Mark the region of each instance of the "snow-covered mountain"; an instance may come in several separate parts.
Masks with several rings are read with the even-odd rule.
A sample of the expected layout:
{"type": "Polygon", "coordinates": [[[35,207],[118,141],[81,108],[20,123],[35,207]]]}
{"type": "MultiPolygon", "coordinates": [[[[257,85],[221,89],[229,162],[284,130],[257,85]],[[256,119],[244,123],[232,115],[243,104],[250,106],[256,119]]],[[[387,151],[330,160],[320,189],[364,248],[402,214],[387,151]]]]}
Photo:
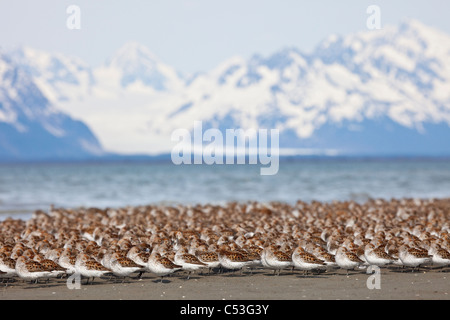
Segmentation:
{"type": "Polygon", "coordinates": [[[408,20],[398,26],[387,26],[380,30],[367,31],[345,36],[331,35],[320,43],[312,53],[305,53],[295,48],[285,48],[267,57],[256,55],[249,59],[231,57],[212,70],[189,77],[185,77],[154,55],[150,50],[135,42],[125,44],[102,66],[90,67],[77,59],[37,52],[28,48],[11,55],[32,79],[52,104],[73,117],[84,121],[94,132],[106,150],[125,153],[158,153],[170,151],[174,144],[170,139],[171,133],[178,128],[192,129],[195,121],[203,121],[204,128],[213,127],[223,129],[276,128],[280,129],[280,146],[290,150],[295,149],[301,154],[379,154],[383,155],[408,154],[425,155],[450,154],[450,53],[450,36],[440,31],[414,20],[408,20]]]}
{"type": "Polygon", "coordinates": [[[73,119],[56,108],[43,93],[28,72],[31,70],[25,70],[14,62],[7,54],[0,52],[0,160],[44,160],[67,159],[82,159],[88,157],[97,156],[103,153],[102,148],[95,136],[83,122],[73,119]]]}
{"type": "Polygon", "coordinates": [[[153,126],[174,130],[167,123],[173,124],[178,127],[195,119],[210,122],[213,127],[223,123],[244,128],[256,127],[279,128],[282,132],[280,143],[283,148],[332,149],[341,153],[426,154],[450,153],[450,114],[450,36],[415,21],[408,21],[397,27],[389,27],[379,31],[369,31],[344,37],[332,36],[320,43],[312,54],[306,55],[293,48],[284,49],[268,57],[255,56],[248,61],[231,59],[209,74],[197,78],[188,85],[186,100],[174,111],[165,117],[171,121],[154,121],[153,126]]]}
{"type": "Polygon", "coordinates": [[[146,47],[136,42],[129,42],[120,48],[109,60],[105,65],[95,70],[96,79],[103,83],[106,77],[112,77],[121,87],[125,88],[131,85],[138,83],[146,87],[152,88],[156,91],[178,91],[182,89],[184,85],[183,81],[173,68],[165,64],[146,47]]]}
{"type": "Polygon", "coordinates": [[[17,47],[7,52],[10,57],[14,62],[16,66],[23,70],[27,75],[31,76],[33,80],[47,98],[52,102],[71,101],[81,99],[90,94],[90,90],[94,84],[94,79],[91,67],[79,58],[75,57],[71,57],[58,53],[50,53],[28,47],[17,47]]]}

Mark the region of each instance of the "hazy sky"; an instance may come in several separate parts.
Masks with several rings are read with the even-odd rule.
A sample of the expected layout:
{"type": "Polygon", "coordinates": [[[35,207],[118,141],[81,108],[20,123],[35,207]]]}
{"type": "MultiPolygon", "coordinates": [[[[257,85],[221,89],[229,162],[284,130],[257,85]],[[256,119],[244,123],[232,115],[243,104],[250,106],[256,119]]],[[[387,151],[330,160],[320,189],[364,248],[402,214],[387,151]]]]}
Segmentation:
{"type": "Polygon", "coordinates": [[[0,0],[0,46],[7,47],[25,45],[54,52],[76,55],[92,65],[100,65],[127,41],[136,41],[145,45],[165,62],[184,73],[209,70],[222,61],[234,55],[240,55],[247,58],[256,53],[267,55],[287,46],[293,46],[303,51],[309,51],[321,40],[331,33],[344,34],[367,30],[366,23],[368,16],[366,10],[369,5],[378,5],[381,10],[381,25],[396,24],[406,18],[415,18],[450,34],[450,0],[407,1],[401,0],[380,1],[352,0],[330,1],[270,0],[229,0],[225,1],[205,0],[130,0],[126,1],[100,0],[16,0],[12,1],[0,0]],[[80,9],[80,30],[71,30],[66,27],[67,14],[66,10],[69,5],[77,5],[80,9]]]}

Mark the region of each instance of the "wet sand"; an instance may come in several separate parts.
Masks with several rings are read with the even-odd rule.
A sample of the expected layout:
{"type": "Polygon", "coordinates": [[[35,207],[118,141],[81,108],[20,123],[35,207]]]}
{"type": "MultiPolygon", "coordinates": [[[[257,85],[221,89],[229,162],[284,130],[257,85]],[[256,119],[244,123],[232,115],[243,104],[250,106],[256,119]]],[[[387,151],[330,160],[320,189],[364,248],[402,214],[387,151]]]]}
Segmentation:
{"type": "Polygon", "coordinates": [[[450,284],[450,270],[422,270],[418,272],[404,271],[393,267],[389,269],[382,267],[380,275],[380,289],[369,289],[366,283],[376,284],[372,281],[375,274],[367,274],[365,270],[350,271],[349,275],[342,269],[333,270],[316,275],[305,275],[300,271],[283,270],[280,275],[273,275],[272,270],[262,269],[254,270],[252,275],[246,270],[242,276],[238,273],[216,273],[207,275],[195,274],[187,281],[185,273],[177,273],[167,278],[161,283],[160,279],[149,273],[143,275],[142,279],[128,279],[123,282],[119,279],[106,277],[95,280],[93,284],[86,284],[83,278],[79,289],[69,289],[66,284],[66,279],[52,279],[47,283],[32,284],[17,280],[1,288],[0,300],[159,300],[315,300],[449,300],[450,284]]]}

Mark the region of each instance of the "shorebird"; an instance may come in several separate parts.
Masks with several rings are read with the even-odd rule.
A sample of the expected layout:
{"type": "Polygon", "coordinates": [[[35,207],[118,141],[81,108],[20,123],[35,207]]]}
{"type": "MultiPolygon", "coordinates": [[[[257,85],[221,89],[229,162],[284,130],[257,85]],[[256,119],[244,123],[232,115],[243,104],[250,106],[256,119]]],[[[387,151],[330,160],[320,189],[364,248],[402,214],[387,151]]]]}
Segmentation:
{"type": "Polygon", "coordinates": [[[412,267],[412,271],[413,271],[421,265],[427,263],[431,262],[432,256],[425,252],[421,250],[418,250],[414,248],[410,248],[408,245],[404,244],[399,248],[399,257],[402,262],[403,265],[408,267],[412,267]]]}
{"type": "Polygon", "coordinates": [[[142,268],[141,270],[140,270],[138,275],[137,278],[141,278],[144,272],[149,271],[148,268],[148,261],[151,253],[144,251],[129,256],[128,254],[127,257],[134,261],[137,264],[143,267],[142,268]]]}
{"type": "Polygon", "coordinates": [[[111,269],[111,265],[112,257],[115,252],[113,248],[109,248],[103,255],[100,260],[99,262],[106,268],[109,269],[111,269]]]}
{"type": "Polygon", "coordinates": [[[357,267],[364,263],[365,262],[360,259],[359,259],[357,255],[351,252],[346,248],[344,246],[341,246],[337,249],[336,253],[335,258],[337,265],[341,268],[346,270],[348,277],[348,271],[357,267]]]}
{"type": "Polygon", "coordinates": [[[365,245],[364,250],[364,255],[366,259],[367,262],[371,265],[375,265],[381,267],[390,264],[394,263],[395,259],[389,255],[382,249],[378,247],[374,247],[376,246],[371,243],[369,243],[365,245]]]}
{"type": "Polygon", "coordinates": [[[112,272],[115,276],[123,277],[123,283],[126,277],[130,276],[133,273],[139,271],[145,271],[145,267],[136,263],[128,257],[124,256],[117,252],[112,254],[110,262],[110,268],[112,272]]]}
{"type": "Polygon", "coordinates": [[[439,244],[435,243],[433,243],[430,248],[428,253],[432,256],[431,260],[434,266],[442,267],[450,265],[450,253],[446,250],[442,248],[439,244]]]}
{"type": "Polygon", "coordinates": [[[177,251],[174,257],[174,263],[178,265],[181,265],[183,270],[188,272],[187,280],[189,279],[192,272],[197,270],[201,268],[207,267],[207,264],[204,263],[199,260],[195,255],[191,254],[189,254],[187,249],[184,247],[180,247],[177,251]]]}
{"type": "Polygon", "coordinates": [[[294,251],[292,255],[292,260],[294,267],[295,267],[306,272],[314,270],[318,270],[323,269],[327,266],[326,265],[324,261],[319,259],[314,255],[305,251],[301,246],[298,246],[294,251]]]}
{"type": "Polygon", "coordinates": [[[242,268],[248,265],[251,261],[243,254],[239,252],[235,251],[228,250],[228,249],[229,248],[221,246],[217,251],[220,264],[221,267],[225,269],[232,270],[241,270],[242,272],[242,268]]]}
{"type": "Polygon", "coordinates": [[[208,273],[210,273],[212,269],[219,267],[220,265],[219,257],[217,252],[213,251],[205,250],[207,251],[197,251],[195,252],[195,256],[203,263],[208,266],[208,273]]]}
{"type": "Polygon", "coordinates": [[[263,249],[261,256],[261,261],[264,266],[270,269],[274,269],[274,275],[278,270],[278,276],[282,269],[288,268],[293,265],[291,256],[284,252],[277,250],[277,246],[272,245],[263,249]]]}
{"type": "Polygon", "coordinates": [[[58,261],[64,249],[62,248],[55,248],[57,249],[52,249],[45,253],[44,257],[47,259],[49,259],[55,262],[59,262],[58,261]]]}
{"type": "Polygon", "coordinates": [[[16,261],[15,269],[18,276],[22,279],[37,283],[40,278],[47,278],[49,275],[49,271],[39,263],[28,258],[24,256],[20,256],[16,261]]]}
{"type": "Polygon", "coordinates": [[[326,264],[327,268],[333,268],[338,267],[336,262],[335,257],[333,254],[329,253],[324,249],[321,247],[316,247],[313,251],[313,253],[317,258],[321,260],[326,264]]]}
{"type": "Polygon", "coordinates": [[[78,253],[75,264],[75,272],[87,278],[86,284],[88,284],[90,278],[92,278],[91,285],[95,278],[99,278],[104,275],[113,271],[103,266],[102,264],[91,258],[85,253],[78,253]]]}
{"type": "Polygon", "coordinates": [[[57,263],[52,260],[43,258],[42,256],[38,254],[32,259],[37,262],[45,268],[48,272],[48,277],[50,278],[54,278],[58,276],[60,276],[66,273],[66,268],[65,268],[61,266],[57,263]]]}
{"type": "Polygon", "coordinates": [[[8,257],[4,254],[0,254],[0,271],[5,273],[3,275],[2,273],[2,278],[12,278],[17,275],[16,268],[15,270],[16,261],[8,257]]]}
{"type": "Polygon", "coordinates": [[[182,266],[176,264],[166,257],[160,256],[162,255],[154,250],[149,256],[147,268],[149,269],[149,271],[156,275],[161,277],[161,282],[163,281],[163,277],[171,274],[177,271],[182,269],[182,266]]]}
{"type": "Polygon", "coordinates": [[[60,266],[66,269],[66,274],[72,274],[76,272],[76,268],[75,266],[76,260],[76,256],[77,255],[73,254],[72,250],[67,248],[62,251],[60,258],[59,256],[58,262],[60,266]]]}
{"type": "Polygon", "coordinates": [[[127,252],[126,257],[131,259],[132,260],[137,264],[142,266],[145,267],[147,266],[149,255],[150,257],[150,248],[147,247],[149,246],[134,246],[127,252]]]}
{"type": "MultiPolygon", "coordinates": [[[[262,204],[257,202],[243,204],[179,206],[154,205],[101,210],[89,208],[69,209],[58,208],[49,215],[42,213],[36,214],[27,222],[12,219],[0,222],[0,254],[5,262],[0,265],[0,271],[8,272],[1,277],[15,274],[16,259],[23,255],[28,260],[40,255],[66,268],[66,274],[75,273],[76,256],[82,251],[91,260],[101,263],[106,269],[110,269],[114,253],[119,251],[121,256],[126,256],[142,267],[149,266],[150,254],[155,246],[161,246],[164,250],[155,251],[173,263],[178,247],[184,246],[204,264],[203,268],[215,267],[219,263],[223,269],[242,270],[260,263],[279,274],[286,265],[295,266],[294,261],[281,261],[262,249],[274,243],[272,255],[277,251],[292,258],[294,248],[300,246],[328,266],[344,267],[347,271],[356,266],[366,266],[359,261],[344,260],[343,253],[333,256],[342,245],[368,264],[389,266],[389,264],[415,267],[425,263],[438,267],[450,265],[444,250],[449,251],[450,240],[448,214],[450,207],[450,199],[434,199],[430,200],[404,199],[388,201],[377,199],[361,204],[350,201],[327,203],[314,202],[310,204],[300,201],[294,207],[283,203],[262,204]],[[383,251],[392,257],[392,261],[378,258],[373,254],[378,251],[384,256],[383,251]],[[14,271],[5,271],[6,259],[13,259],[14,271]],[[403,248],[400,259],[398,248],[404,244],[408,245],[408,249],[403,248]]],[[[42,276],[48,277],[52,272],[46,269],[42,276]]]]}
{"type": "Polygon", "coordinates": [[[261,255],[263,250],[264,249],[260,247],[255,245],[250,246],[244,245],[243,249],[245,257],[249,260],[248,264],[245,266],[250,269],[250,273],[253,274],[253,268],[260,266],[261,266],[261,255]]]}
{"type": "Polygon", "coordinates": [[[399,256],[399,252],[398,248],[399,248],[398,244],[395,242],[391,242],[393,243],[388,244],[386,249],[387,253],[393,260],[392,264],[396,266],[402,266],[403,268],[403,264],[399,256]]]}

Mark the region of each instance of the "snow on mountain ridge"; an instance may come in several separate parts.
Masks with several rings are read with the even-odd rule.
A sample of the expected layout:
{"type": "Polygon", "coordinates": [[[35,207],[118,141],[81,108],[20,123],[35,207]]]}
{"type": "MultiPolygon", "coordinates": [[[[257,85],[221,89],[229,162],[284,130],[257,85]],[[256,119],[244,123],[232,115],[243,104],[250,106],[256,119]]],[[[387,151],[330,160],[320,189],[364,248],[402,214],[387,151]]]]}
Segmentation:
{"type": "Polygon", "coordinates": [[[263,114],[277,115],[265,122],[265,126],[294,131],[299,139],[309,139],[324,125],[340,125],[347,123],[349,128],[354,128],[365,119],[377,120],[385,116],[401,126],[424,133],[423,122],[450,124],[448,111],[450,100],[444,92],[450,92],[450,72],[446,72],[450,65],[447,50],[429,50],[429,46],[448,47],[450,43],[448,36],[413,20],[405,22],[398,27],[387,27],[383,30],[369,31],[348,36],[327,38],[311,55],[303,54],[294,48],[284,49],[268,57],[255,56],[245,62],[231,63],[228,69],[223,64],[206,75],[199,76],[183,91],[184,101],[179,106],[188,106],[171,115],[170,119],[161,117],[158,121],[151,121],[151,128],[156,131],[168,133],[177,128],[192,126],[195,119],[218,124],[223,120],[236,127],[249,128],[259,128],[263,114]],[[423,34],[432,39],[439,38],[440,44],[431,43],[423,34]]]}
{"type": "Polygon", "coordinates": [[[7,52],[17,65],[30,76],[47,98],[53,102],[67,101],[81,98],[89,94],[90,87],[94,84],[94,80],[91,68],[83,61],[77,57],[69,56],[59,53],[50,53],[25,46],[15,48],[7,52]]]}
{"type": "Polygon", "coordinates": [[[0,160],[30,160],[64,158],[74,158],[103,153],[102,149],[96,138],[85,124],[71,118],[57,109],[38,87],[33,78],[23,66],[15,63],[7,54],[0,52],[0,160]]]}
{"type": "Polygon", "coordinates": [[[413,19],[396,26],[387,26],[380,30],[366,31],[344,36],[332,35],[320,42],[312,53],[306,54],[295,48],[285,48],[266,57],[256,55],[248,59],[232,57],[208,72],[185,79],[171,67],[163,62],[147,48],[136,42],[126,43],[101,67],[82,69],[92,76],[92,82],[84,80],[86,87],[82,90],[60,77],[51,87],[47,82],[57,77],[35,78],[37,84],[51,101],[57,101],[60,108],[75,117],[82,119],[91,126],[106,148],[113,151],[148,153],[157,150],[161,152],[170,150],[170,134],[177,128],[191,129],[195,121],[202,121],[210,127],[277,128],[291,137],[285,141],[313,141],[330,126],[362,134],[366,121],[387,122],[386,127],[397,126],[402,129],[425,133],[428,123],[450,125],[450,36],[413,19]],[[56,88],[61,91],[61,97],[69,97],[65,101],[51,92],[56,88]]]}
{"type": "Polygon", "coordinates": [[[161,91],[179,89],[182,84],[182,80],[173,68],[165,64],[146,47],[136,42],[128,42],[121,47],[117,51],[108,61],[104,67],[108,69],[114,69],[119,71],[120,75],[120,83],[122,87],[126,87],[134,82],[139,81],[145,85],[151,87],[157,91],[161,91]]]}

